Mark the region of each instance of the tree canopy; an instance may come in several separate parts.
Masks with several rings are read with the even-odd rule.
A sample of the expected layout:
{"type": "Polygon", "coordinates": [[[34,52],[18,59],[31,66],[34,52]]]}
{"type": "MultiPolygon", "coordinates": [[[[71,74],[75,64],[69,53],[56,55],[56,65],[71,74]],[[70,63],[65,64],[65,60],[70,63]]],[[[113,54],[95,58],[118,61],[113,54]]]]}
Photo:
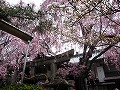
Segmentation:
{"type": "Polygon", "coordinates": [[[120,55],[120,2],[117,0],[58,0],[56,1],[52,0],[45,4],[45,7],[46,5],[48,11],[50,14],[53,21],[53,23],[56,28],[54,31],[59,38],[60,36],[61,47],[62,49],[60,50],[63,50],[63,45],[66,45],[65,49],[66,48],[71,45],[71,46],[75,46],[79,47],[80,52],[78,53],[82,53],[82,58],[81,56],[79,60],[79,64],[71,64],[64,66],[61,68],[60,68],[59,72],[65,76],[71,73],[72,75],[77,76],[75,75],[79,76],[79,75],[84,78],[89,76],[89,72],[92,66],[94,61],[101,56],[104,56],[104,60],[106,64],[110,62],[112,63],[110,64],[115,64],[117,69],[119,69],[120,65],[119,61],[120,55]],[[99,52],[96,56],[92,57],[94,53],[97,50],[99,50],[99,52]]]}

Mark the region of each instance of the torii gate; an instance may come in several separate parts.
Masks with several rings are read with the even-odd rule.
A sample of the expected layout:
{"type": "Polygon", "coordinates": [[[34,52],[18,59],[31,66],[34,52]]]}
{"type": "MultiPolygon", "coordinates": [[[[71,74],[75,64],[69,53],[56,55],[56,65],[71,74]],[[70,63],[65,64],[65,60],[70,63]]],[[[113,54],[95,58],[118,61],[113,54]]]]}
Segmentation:
{"type": "MultiPolygon", "coordinates": [[[[5,21],[0,19],[0,30],[2,30],[17,37],[21,39],[28,44],[29,44],[29,40],[30,41],[34,38],[32,37],[26,33],[16,27],[9,23],[5,21]]],[[[21,79],[22,77],[21,82],[22,83],[23,82],[25,69],[26,65],[27,58],[28,50],[26,52],[26,57],[24,63],[23,71],[22,75],[21,79]]]]}
{"type": "MultiPolygon", "coordinates": [[[[51,66],[49,67],[50,71],[50,73],[47,71],[46,74],[48,74],[49,73],[48,77],[51,77],[51,81],[55,81],[54,80],[57,69],[57,67],[60,63],[61,64],[65,62],[69,62],[71,57],[74,55],[74,49],[72,49],[70,50],[65,52],[61,54],[59,54],[55,56],[47,57],[49,56],[44,56],[44,58],[40,57],[35,58],[33,61],[29,62],[27,62],[26,68],[31,67],[30,72],[31,70],[31,77],[36,76],[37,75],[35,71],[37,70],[40,71],[40,69],[37,69],[35,70],[36,67],[40,67],[41,68],[44,64],[46,66],[47,65],[51,66]]],[[[40,72],[39,74],[41,74],[40,72]]]]}

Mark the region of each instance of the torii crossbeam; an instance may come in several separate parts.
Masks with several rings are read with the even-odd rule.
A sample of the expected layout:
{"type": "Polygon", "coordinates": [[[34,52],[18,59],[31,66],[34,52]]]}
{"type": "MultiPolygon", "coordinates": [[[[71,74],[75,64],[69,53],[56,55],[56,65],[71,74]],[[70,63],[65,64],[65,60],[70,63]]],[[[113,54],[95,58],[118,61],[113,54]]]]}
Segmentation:
{"type": "Polygon", "coordinates": [[[7,22],[3,20],[0,20],[0,30],[2,30],[17,37],[21,39],[26,42],[30,41],[34,38],[32,37],[28,34],[24,32],[16,27],[7,22]]]}

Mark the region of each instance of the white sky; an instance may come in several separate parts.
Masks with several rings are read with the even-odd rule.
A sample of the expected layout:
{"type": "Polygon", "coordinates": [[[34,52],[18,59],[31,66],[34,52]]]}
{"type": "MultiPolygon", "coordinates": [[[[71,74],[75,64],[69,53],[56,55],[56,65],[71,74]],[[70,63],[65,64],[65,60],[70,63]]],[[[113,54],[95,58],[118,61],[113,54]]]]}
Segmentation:
{"type": "MultiPolygon", "coordinates": [[[[27,4],[30,3],[34,3],[36,5],[35,9],[39,8],[40,6],[45,0],[22,0],[23,2],[27,4]]],[[[20,2],[20,0],[4,0],[10,3],[12,5],[14,5],[20,2]]]]}

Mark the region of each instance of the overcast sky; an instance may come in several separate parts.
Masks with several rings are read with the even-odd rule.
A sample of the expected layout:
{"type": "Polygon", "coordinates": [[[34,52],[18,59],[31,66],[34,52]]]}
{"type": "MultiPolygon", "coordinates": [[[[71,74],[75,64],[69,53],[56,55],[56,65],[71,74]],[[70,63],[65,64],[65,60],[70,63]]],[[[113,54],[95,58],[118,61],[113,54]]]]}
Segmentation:
{"type": "MultiPolygon", "coordinates": [[[[37,6],[35,7],[36,9],[40,7],[40,3],[41,4],[46,0],[21,0],[27,4],[28,3],[33,3],[37,6]]],[[[5,0],[8,2],[12,5],[14,5],[20,2],[20,0],[5,0]]]]}

